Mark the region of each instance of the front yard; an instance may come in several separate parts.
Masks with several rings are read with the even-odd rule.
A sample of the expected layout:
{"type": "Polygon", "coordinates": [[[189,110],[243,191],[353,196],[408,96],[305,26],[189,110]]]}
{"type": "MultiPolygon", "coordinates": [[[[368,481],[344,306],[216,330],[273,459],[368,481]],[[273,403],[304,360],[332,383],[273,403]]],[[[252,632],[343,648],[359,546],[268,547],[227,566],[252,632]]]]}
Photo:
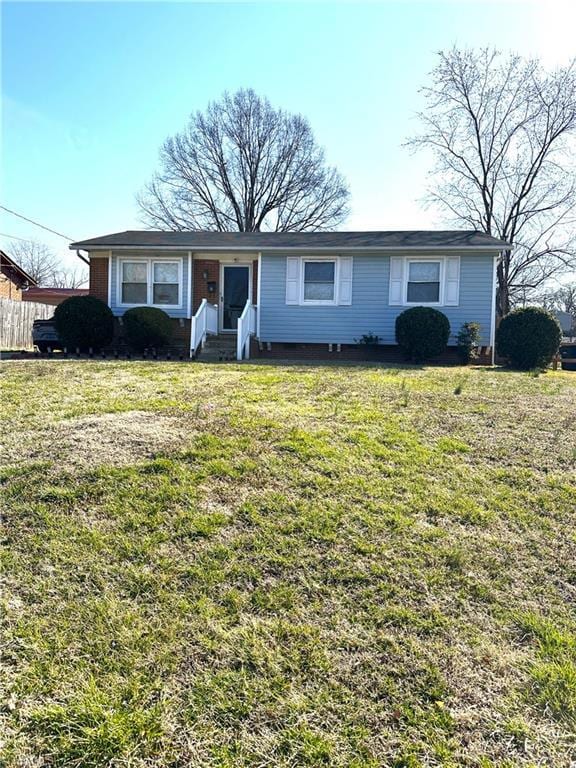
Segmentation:
{"type": "Polygon", "coordinates": [[[5,532],[2,665],[5,685],[2,760],[6,766],[152,766],[156,768],[298,766],[367,768],[569,766],[576,760],[576,445],[576,375],[554,371],[538,377],[496,370],[310,366],[30,361],[1,364],[0,460],[5,532]]]}

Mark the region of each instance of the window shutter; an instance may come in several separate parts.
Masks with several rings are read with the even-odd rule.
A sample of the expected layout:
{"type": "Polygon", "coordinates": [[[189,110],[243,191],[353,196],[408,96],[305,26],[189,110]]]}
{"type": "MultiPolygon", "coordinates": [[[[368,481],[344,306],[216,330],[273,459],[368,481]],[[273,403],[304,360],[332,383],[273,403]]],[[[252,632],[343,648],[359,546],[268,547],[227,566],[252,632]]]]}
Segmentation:
{"type": "Polygon", "coordinates": [[[445,265],[444,288],[444,305],[451,306],[455,306],[459,304],[460,265],[460,257],[450,257],[446,259],[445,265]]]}
{"type": "Polygon", "coordinates": [[[286,257],[286,304],[299,304],[300,284],[300,257],[286,257]]]}
{"type": "Polygon", "coordinates": [[[352,257],[341,257],[339,260],[339,299],[338,303],[341,305],[352,305],[352,281],[353,261],[352,257]]]}
{"type": "Polygon", "coordinates": [[[391,257],[390,260],[389,297],[389,305],[401,305],[403,302],[403,284],[404,258],[400,257],[391,257]]]}

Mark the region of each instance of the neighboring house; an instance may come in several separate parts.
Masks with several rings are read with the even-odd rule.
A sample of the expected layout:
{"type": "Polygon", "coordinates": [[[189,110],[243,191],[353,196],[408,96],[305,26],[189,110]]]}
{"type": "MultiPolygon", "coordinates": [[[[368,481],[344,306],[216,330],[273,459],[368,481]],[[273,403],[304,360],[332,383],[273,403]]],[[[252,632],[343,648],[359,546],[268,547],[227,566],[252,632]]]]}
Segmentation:
{"type": "Polygon", "coordinates": [[[576,324],[574,318],[570,313],[558,310],[555,310],[553,313],[556,317],[562,329],[563,335],[567,337],[571,337],[575,328],[576,324]]]}
{"type": "Polygon", "coordinates": [[[23,292],[26,292],[29,287],[37,285],[36,280],[29,275],[15,262],[4,252],[0,250],[0,298],[9,299],[15,301],[21,301],[23,297],[23,292]]]}
{"type": "Polygon", "coordinates": [[[394,351],[396,317],[408,307],[422,305],[439,308],[448,318],[454,335],[465,321],[480,323],[482,346],[494,348],[496,265],[500,252],[510,245],[478,231],[451,231],[275,233],[128,231],[74,243],[70,248],[88,251],[90,259],[90,293],[108,303],[119,319],[129,307],[145,305],[159,307],[175,320],[178,341],[194,354],[200,351],[208,334],[237,334],[238,358],[251,354],[300,357],[360,357],[367,351],[356,341],[369,332],[380,337],[380,351],[394,351]]]}
{"type": "Polygon", "coordinates": [[[66,288],[42,287],[35,286],[29,288],[22,296],[23,301],[27,301],[56,306],[68,298],[74,296],[82,296],[90,294],[88,289],[66,288]]]}

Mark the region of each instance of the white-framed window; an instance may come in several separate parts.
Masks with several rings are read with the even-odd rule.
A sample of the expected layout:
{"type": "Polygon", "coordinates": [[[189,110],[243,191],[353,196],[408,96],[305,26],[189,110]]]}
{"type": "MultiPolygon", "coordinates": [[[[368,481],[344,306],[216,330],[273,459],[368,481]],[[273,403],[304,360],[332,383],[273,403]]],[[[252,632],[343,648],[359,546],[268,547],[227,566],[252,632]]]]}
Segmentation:
{"type": "Polygon", "coordinates": [[[301,279],[301,304],[335,304],[337,285],[336,281],[337,275],[337,259],[309,259],[305,258],[302,260],[301,279]]]}
{"type": "Polygon", "coordinates": [[[390,261],[389,290],[388,302],[390,306],[455,306],[459,305],[460,281],[460,256],[414,256],[409,257],[403,256],[391,256],[390,261]]]}
{"type": "Polygon", "coordinates": [[[143,261],[123,261],[120,263],[121,275],[121,283],[120,304],[142,305],[148,303],[148,293],[147,262],[143,261]]]}
{"type": "Polygon", "coordinates": [[[178,306],[180,302],[179,294],[180,290],[180,271],[178,262],[157,261],[152,263],[152,296],[153,304],[159,306],[178,306]]]}
{"type": "Polygon", "coordinates": [[[118,279],[118,303],[122,306],[141,306],[145,305],[163,308],[180,308],[182,303],[182,276],[183,272],[182,259],[127,258],[119,260],[118,279]]]}
{"type": "Polygon", "coordinates": [[[287,256],[286,261],[286,304],[306,306],[348,306],[352,304],[353,270],[353,256],[309,256],[287,256]]]}
{"type": "Polygon", "coordinates": [[[443,260],[425,259],[427,260],[408,260],[406,273],[405,304],[425,305],[442,304],[442,286],[443,260]]]}

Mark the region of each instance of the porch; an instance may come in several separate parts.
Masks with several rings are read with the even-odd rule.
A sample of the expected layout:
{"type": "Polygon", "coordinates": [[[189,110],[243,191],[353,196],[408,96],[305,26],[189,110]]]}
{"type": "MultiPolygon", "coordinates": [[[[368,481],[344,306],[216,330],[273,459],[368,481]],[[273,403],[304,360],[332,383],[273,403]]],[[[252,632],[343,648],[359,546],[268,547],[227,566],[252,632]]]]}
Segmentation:
{"type": "Polygon", "coordinates": [[[248,255],[241,257],[216,257],[206,254],[193,259],[193,313],[190,332],[190,356],[194,358],[201,354],[204,359],[226,360],[231,359],[243,359],[249,357],[249,339],[257,331],[256,304],[258,289],[258,260],[248,255]]]}

